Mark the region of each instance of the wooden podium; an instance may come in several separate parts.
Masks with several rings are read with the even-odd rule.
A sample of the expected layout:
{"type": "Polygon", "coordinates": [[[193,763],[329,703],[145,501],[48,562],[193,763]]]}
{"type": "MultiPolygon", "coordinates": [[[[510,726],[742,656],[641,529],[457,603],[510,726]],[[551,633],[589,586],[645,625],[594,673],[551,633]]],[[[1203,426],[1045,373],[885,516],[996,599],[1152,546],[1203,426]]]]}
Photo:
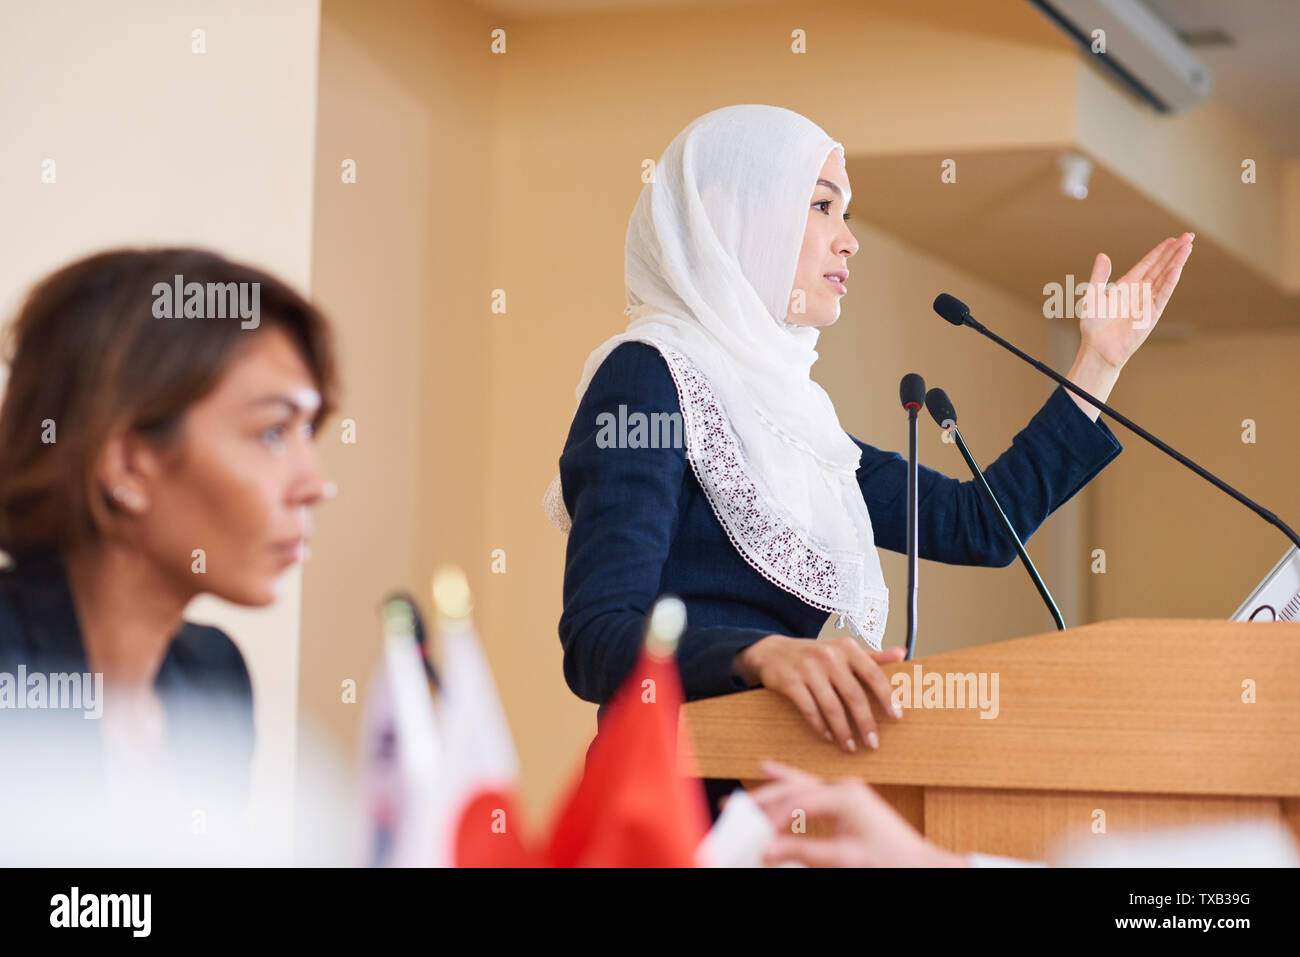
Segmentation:
{"type": "Polygon", "coordinates": [[[681,708],[679,742],[693,744],[695,772],[703,777],[740,779],[748,788],[762,780],[758,760],[770,757],[827,778],[854,776],[869,782],[929,839],[950,850],[1043,860],[1054,845],[1098,840],[1100,821],[1108,834],[1227,818],[1283,818],[1300,841],[1300,623],[1243,623],[1215,620],[1119,619],[924,657],[885,667],[886,674],[907,673],[911,685],[901,721],[885,715],[873,698],[880,745],[871,752],[854,729],[859,751],[851,754],[817,736],[789,700],[766,688],[692,702],[681,708]],[[947,707],[924,707],[929,674],[939,674],[947,707]],[[982,673],[997,714],[967,693],[982,673]],[[917,698],[917,666],[923,692],[917,698]],[[954,706],[965,691],[966,707],[954,706]]]}

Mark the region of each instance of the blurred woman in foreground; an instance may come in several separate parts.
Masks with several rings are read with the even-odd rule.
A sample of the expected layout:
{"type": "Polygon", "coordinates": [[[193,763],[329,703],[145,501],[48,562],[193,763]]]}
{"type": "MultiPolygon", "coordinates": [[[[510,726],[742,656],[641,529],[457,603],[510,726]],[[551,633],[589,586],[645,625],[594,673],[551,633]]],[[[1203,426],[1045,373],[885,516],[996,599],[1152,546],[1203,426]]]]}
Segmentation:
{"type": "Polygon", "coordinates": [[[34,287],[9,329],[9,377],[0,414],[0,546],[13,565],[0,574],[0,673],[9,674],[11,695],[25,697],[0,713],[0,740],[21,715],[35,722],[76,714],[62,724],[133,763],[177,759],[200,769],[206,760],[199,728],[217,728],[245,775],[253,746],[252,697],[248,670],[235,644],[220,630],[184,621],[184,608],[204,593],[247,607],[274,603],[286,574],[305,555],[309,509],[327,493],[312,441],[313,429],[333,407],[337,387],[333,346],[322,314],[288,286],[263,271],[196,249],[124,250],[100,253],[60,269],[34,287]],[[58,700],[80,678],[81,705],[58,700]]]}

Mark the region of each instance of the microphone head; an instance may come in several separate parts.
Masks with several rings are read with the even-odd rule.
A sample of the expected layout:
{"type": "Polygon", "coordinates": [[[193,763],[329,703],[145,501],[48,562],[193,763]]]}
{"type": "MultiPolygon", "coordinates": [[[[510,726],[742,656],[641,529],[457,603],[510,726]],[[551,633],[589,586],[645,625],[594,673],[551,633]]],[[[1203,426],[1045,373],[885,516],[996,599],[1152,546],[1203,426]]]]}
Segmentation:
{"type": "Polygon", "coordinates": [[[946,429],[956,425],[957,419],[954,406],[944,390],[940,388],[932,388],[926,395],[926,406],[936,422],[942,428],[946,429]]]}
{"type": "Polygon", "coordinates": [[[971,317],[969,307],[960,300],[946,293],[942,293],[934,299],[933,307],[934,311],[943,318],[954,325],[958,326],[967,325],[971,317]]]}
{"type": "Polygon", "coordinates": [[[421,614],[413,598],[406,591],[395,591],[384,598],[380,609],[385,635],[390,638],[411,637],[419,646],[425,643],[426,635],[421,614]]]}
{"type": "Polygon", "coordinates": [[[900,382],[900,401],[905,409],[914,406],[919,410],[924,402],[926,390],[924,380],[918,373],[907,373],[900,382]]]}

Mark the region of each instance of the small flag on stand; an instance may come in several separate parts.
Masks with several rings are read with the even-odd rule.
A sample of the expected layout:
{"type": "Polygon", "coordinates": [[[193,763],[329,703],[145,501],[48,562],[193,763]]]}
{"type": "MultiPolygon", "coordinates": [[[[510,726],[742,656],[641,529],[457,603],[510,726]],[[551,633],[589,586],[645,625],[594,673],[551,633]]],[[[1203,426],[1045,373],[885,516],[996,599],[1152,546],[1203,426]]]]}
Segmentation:
{"type": "Polygon", "coordinates": [[[368,804],[374,837],[372,863],[381,866],[686,867],[714,862],[711,845],[700,845],[709,829],[707,806],[688,751],[679,762],[677,735],[682,693],[674,654],[685,623],[685,607],[676,597],[663,597],[651,611],[637,664],[615,697],[605,723],[588,752],[585,768],[556,815],[550,837],[532,845],[526,839],[516,796],[518,763],[504,712],[472,622],[469,588],[459,569],[440,568],[433,581],[437,668],[430,662],[417,607],[406,595],[396,595],[384,602],[385,651],[367,702],[364,741],[368,804]]]}
{"type": "Polygon", "coordinates": [[[434,816],[437,820],[433,851],[436,866],[480,867],[529,866],[538,862],[523,836],[523,818],[515,798],[518,764],[509,727],[488,665],[472,623],[470,593],[464,574],[458,568],[440,567],[433,579],[433,600],[437,616],[437,638],[441,654],[441,693],[438,701],[445,759],[434,816]]]}
{"type": "Polygon", "coordinates": [[[433,833],[427,809],[434,800],[438,785],[437,771],[442,759],[437,720],[429,690],[429,672],[416,636],[420,630],[419,611],[408,596],[398,594],[386,599],[381,609],[384,629],[382,658],[368,692],[363,719],[362,764],[365,777],[365,798],[371,836],[370,863],[374,866],[427,866],[433,833]]]}
{"type": "Polygon", "coordinates": [[[690,867],[696,864],[696,851],[710,827],[704,792],[690,765],[678,769],[677,729],[682,693],[675,657],[677,644],[685,625],[685,607],[679,599],[668,595],[657,602],[649,617],[645,638],[636,666],[616,695],[607,718],[588,754],[585,770],[558,816],[544,860],[548,866],[639,867],[690,867]]]}
{"type": "Polygon", "coordinates": [[[367,798],[372,838],[371,863],[376,866],[527,866],[536,860],[521,837],[522,815],[517,812],[514,794],[518,766],[508,726],[471,621],[468,584],[460,570],[444,566],[434,574],[433,599],[437,613],[434,639],[441,662],[435,668],[418,609],[411,598],[400,593],[387,599],[382,607],[385,637],[384,654],[367,698],[363,740],[367,798]]]}

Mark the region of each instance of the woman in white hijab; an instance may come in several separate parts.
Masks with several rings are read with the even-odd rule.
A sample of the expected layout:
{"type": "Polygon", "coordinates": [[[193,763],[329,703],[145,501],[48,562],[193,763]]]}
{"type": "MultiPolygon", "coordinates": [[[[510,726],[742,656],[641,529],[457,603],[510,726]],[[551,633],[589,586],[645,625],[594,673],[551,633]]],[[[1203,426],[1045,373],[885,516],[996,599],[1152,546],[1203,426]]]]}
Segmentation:
{"type": "MultiPolygon", "coordinates": [[[[820,327],[836,321],[856,242],[846,223],[851,194],[841,145],[797,112],[766,105],[737,105],[702,115],[677,135],[659,160],[631,215],[625,253],[628,327],[589,355],[577,391],[579,407],[545,505],[553,521],[569,534],[561,631],[568,684],[582,697],[605,704],[634,664],[649,605],[663,592],[679,594],[687,604],[689,626],[677,653],[687,700],[764,684],[789,697],[819,734],[856,750],[849,714],[869,748],[878,744],[869,698],[890,712],[890,687],[879,665],[901,659],[902,649],[879,650],[889,603],[876,546],[905,552],[905,460],[846,435],[825,392],[810,377],[820,327]],[[830,613],[858,637],[813,643],[830,613]]],[[[1022,539],[1120,452],[1119,444],[1091,406],[1059,387],[986,475],[1022,539]]],[[[1016,556],[973,485],[920,468],[920,557],[957,564],[1008,565],[1016,556]]],[[[1153,282],[1155,311],[1145,329],[1101,310],[1082,322],[1083,343],[1068,378],[1104,400],[1123,365],[1153,327],[1190,251],[1190,233],[1162,243],[1119,282],[1153,282]]],[[[1110,260],[1099,254],[1091,282],[1105,284],[1110,260]]]]}

